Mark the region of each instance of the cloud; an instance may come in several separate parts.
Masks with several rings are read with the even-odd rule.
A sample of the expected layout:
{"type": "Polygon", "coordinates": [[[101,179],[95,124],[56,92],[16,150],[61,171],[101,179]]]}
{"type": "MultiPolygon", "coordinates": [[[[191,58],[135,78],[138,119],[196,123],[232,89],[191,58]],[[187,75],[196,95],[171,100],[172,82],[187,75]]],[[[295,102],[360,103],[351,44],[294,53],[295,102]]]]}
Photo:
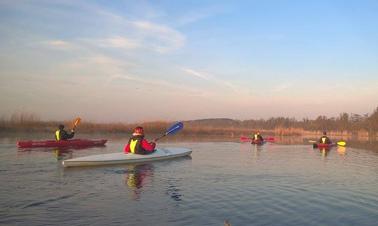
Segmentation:
{"type": "Polygon", "coordinates": [[[117,48],[128,49],[135,49],[140,47],[141,46],[141,42],[140,44],[139,41],[126,38],[127,37],[115,36],[113,37],[106,38],[101,40],[101,39],[96,41],[100,46],[107,47],[117,48]]]}
{"type": "Polygon", "coordinates": [[[60,40],[52,36],[45,38],[53,40],[46,43],[49,47],[61,50],[68,50],[72,48],[75,43],[77,48],[83,44],[89,44],[93,46],[112,48],[129,49],[133,49],[145,51],[151,51],[163,54],[171,53],[183,47],[186,43],[186,39],[185,35],[176,29],[163,23],[158,23],[144,19],[143,14],[133,19],[121,14],[118,14],[113,11],[96,4],[89,4],[84,2],[68,1],[59,1],[55,4],[48,1],[42,1],[42,3],[36,4],[23,3],[9,4],[13,11],[24,11],[28,15],[35,17],[40,14],[54,22],[55,17],[58,12],[61,19],[67,21],[55,24],[62,32],[65,28],[65,23],[69,23],[70,29],[78,31],[71,35],[69,41],[65,40],[60,40]],[[97,32],[93,27],[94,22],[99,27],[105,28],[101,32],[97,32]],[[77,23],[73,23],[70,19],[77,18],[83,18],[77,23]],[[82,29],[81,26],[86,26],[86,29],[82,29]],[[91,17],[91,21],[86,19],[91,17]],[[75,10],[66,10],[71,8],[75,10]]]}
{"type": "Polygon", "coordinates": [[[87,83],[95,81],[106,81],[111,76],[115,74],[125,73],[135,66],[134,64],[127,61],[123,61],[112,57],[96,53],[95,54],[77,57],[70,60],[71,61],[61,63],[58,68],[62,72],[69,75],[77,75],[76,77],[82,81],[87,83]]]}
{"type": "Polygon", "coordinates": [[[51,41],[46,41],[45,44],[49,47],[54,49],[63,50],[72,50],[74,48],[74,44],[71,43],[66,41],[60,40],[49,40],[51,41]]]}
{"type": "Polygon", "coordinates": [[[185,44],[186,40],[185,36],[179,32],[167,26],[146,21],[133,21],[129,23],[135,28],[137,33],[142,39],[145,46],[146,47],[160,53],[167,53],[176,50],[180,48],[185,44]]]}
{"type": "Polygon", "coordinates": [[[152,88],[156,88],[160,90],[160,92],[173,92],[176,96],[178,92],[186,95],[193,96],[205,96],[209,95],[200,90],[184,85],[171,83],[167,81],[163,80],[159,80],[146,78],[141,77],[141,76],[129,74],[127,72],[116,74],[114,74],[109,77],[108,83],[118,80],[126,80],[131,81],[136,85],[138,84],[136,83],[144,84],[152,88]]]}
{"type": "MultiPolygon", "coordinates": [[[[217,86],[226,87],[232,91],[233,92],[238,94],[243,93],[247,93],[243,87],[238,86],[227,80],[225,80],[219,79],[212,75],[208,73],[196,71],[196,70],[188,68],[182,68],[182,72],[183,71],[188,74],[201,79],[208,81],[217,86]]],[[[223,89],[221,88],[221,90],[225,90],[223,89]]]]}
{"type": "Polygon", "coordinates": [[[206,80],[210,80],[209,76],[207,74],[193,70],[193,69],[186,68],[182,68],[183,71],[190,75],[192,75],[199,78],[206,80]]]}
{"type": "Polygon", "coordinates": [[[161,54],[165,54],[176,51],[184,46],[186,42],[185,36],[181,33],[167,26],[146,21],[129,21],[124,19],[122,23],[118,26],[123,30],[127,30],[124,32],[107,32],[109,33],[106,37],[90,38],[77,38],[77,40],[89,45],[104,48],[118,48],[124,50],[130,50],[151,51],[156,52],[161,54]]]}
{"type": "Polygon", "coordinates": [[[196,23],[197,22],[217,15],[226,13],[232,10],[230,6],[220,5],[216,4],[218,5],[212,5],[210,6],[197,8],[188,12],[187,11],[182,14],[177,18],[176,23],[180,26],[184,26],[188,24],[196,23]]]}

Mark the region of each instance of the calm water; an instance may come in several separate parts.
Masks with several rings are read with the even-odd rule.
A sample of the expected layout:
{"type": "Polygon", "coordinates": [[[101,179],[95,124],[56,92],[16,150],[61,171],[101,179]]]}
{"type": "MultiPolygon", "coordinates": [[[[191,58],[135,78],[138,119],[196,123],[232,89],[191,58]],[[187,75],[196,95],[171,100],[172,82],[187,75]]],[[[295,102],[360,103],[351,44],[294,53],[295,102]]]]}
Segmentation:
{"type": "Polygon", "coordinates": [[[15,146],[16,138],[0,138],[0,204],[0,225],[186,225],[223,225],[223,220],[228,219],[232,225],[352,225],[378,225],[378,152],[348,147],[344,149],[333,149],[327,152],[312,149],[310,145],[293,145],[267,144],[259,147],[233,142],[215,141],[207,142],[171,140],[164,143],[159,143],[159,147],[187,147],[193,150],[192,157],[147,164],[65,169],[61,167],[61,161],[65,158],[120,151],[127,139],[111,139],[106,147],[67,151],[59,153],[53,150],[20,151],[15,146]]]}

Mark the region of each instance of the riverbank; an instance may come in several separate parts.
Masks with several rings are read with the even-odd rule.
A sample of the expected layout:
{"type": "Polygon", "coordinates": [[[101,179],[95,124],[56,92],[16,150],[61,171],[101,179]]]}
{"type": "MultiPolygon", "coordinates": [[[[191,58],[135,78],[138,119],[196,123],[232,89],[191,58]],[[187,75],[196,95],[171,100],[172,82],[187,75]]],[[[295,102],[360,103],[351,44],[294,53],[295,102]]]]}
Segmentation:
{"type": "MultiPolygon", "coordinates": [[[[217,125],[212,122],[212,125],[204,123],[199,124],[195,121],[184,121],[184,129],[180,133],[184,135],[211,136],[223,136],[233,138],[243,136],[252,136],[253,133],[257,131],[264,135],[275,136],[291,136],[314,137],[322,136],[323,130],[306,130],[302,128],[292,128],[278,127],[271,129],[267,129],[259,127],[248,127],[242,124],[238,126],[221,124],[217,125]]],[[[77,131],[83,134],[92,134],[96,133],[107,134],[130,134],[136,126],[143,126],[147,134],[150,133],[163,133],[174,122],[167,122],[160,121],[156,122],[151,122],[127,124],[121,123],[101,123],[83,122],[78,126],[77,131]]],[[[4,122],[0,124],[0,134],[21,133],[54,133],[58,125],[62,123],[52,121],[46,122],[41,121],[35,122],[21,122],[17,123],[9,122],[4,122]]],[[[337,130],[327,130],[327,134],[331,137],[336,137],[342,139],[350,139],[354,138],[367,140],[372,139],[378,139],[378,132],[374,131],[369,131],[362,129],[357,130],[345,130],[341,131],[337,130]]],[[[71,127],[71,122],[63,122],[68,131],[71,127]]]]}
{"type": "MultiPolygon", "coordinates": [[[[225,118],[215,118],[191,120],[183,121],[184,125],[184,130],[180,133],[186,135],[198,135],[203,136],[218,135],[234,137],[251,135],[257,131],[263,134],[278,136],[313,136],[318,137],[322,135],[323,131],[327,131],[329,136],[338,137],[345,139],[356,137],[360,139],[378,139],[378,107],[371,115],[367,114],[363,115],[342,113],[337,117],[328,118],[325,116],[319,116],[315,119],[307,119],[297,120],[294,118],[279,117],[266,119],[260,119],[240,120],[225,118]]],[[[43,121],[38,117],[33,114],[23,113],[18,114],[14,114],[9,118],[2,117],[0,120],[0,133],[29,132],[54,132],[57,128],[59,124],[64,124],[67,129],[72,128],[74,122],[70,121],[43,121]]],[[[77,129],[81,133],[130,133],[137,126],[143,126],[147,134],[150,133],[161,133],[171,126],[175,122],[169,121],[156,121],[133,123],[114,122],[112,123],[99,123],[87,121],[84,118],[77,129]]]]}

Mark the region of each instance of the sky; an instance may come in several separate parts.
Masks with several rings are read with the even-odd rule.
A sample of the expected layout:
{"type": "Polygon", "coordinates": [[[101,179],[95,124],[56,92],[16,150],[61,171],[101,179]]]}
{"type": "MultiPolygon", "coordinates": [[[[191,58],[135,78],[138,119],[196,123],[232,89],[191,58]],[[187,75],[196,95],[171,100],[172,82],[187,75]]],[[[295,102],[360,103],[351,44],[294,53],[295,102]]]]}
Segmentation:
{"type": "Polygon", "coordinates": [[[277,117],[314,118],[320,115],[334,117],[343,112],[361,114],[372,113],[378,105],[378,13],[378,0],[323,0],[313,1],[287,0],[211,1],[205,0],[183,1],[155,1],[35,0],[0,0],[0,117],[9,117],[17,112],[37,115],[41,120],[67,120],[79,116],[86,120],[100,122],[137,122],[161,120],[173,121],[209,118],[254,119],[277,117]]]}

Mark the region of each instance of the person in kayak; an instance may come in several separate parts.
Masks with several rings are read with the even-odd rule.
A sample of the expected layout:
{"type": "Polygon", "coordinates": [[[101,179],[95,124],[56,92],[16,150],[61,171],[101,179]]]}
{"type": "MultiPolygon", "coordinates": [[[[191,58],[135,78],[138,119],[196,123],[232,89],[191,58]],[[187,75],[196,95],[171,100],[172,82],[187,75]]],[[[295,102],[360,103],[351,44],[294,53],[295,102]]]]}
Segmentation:
{"type": "Polygon", "coordinates": [[[74,129],[71,130],[71,133],[67,133],[64,129],[64,125],[59,125],[58,129],[55,133],[55,139],[58,141],[63,140],[67,140],[73,138],[75,133],[74,129]]]}
{"type": "Polygon", "coordinates": [[[156,143],[154,142],[149,142],[145,139],[144,138],[144,131],[142,127],[139,126],[135,128],[131,138],[129,140],[128,144],[125,146],[124,151],[125,153],[129,153],[145,155],[153,153],[155,150],[156,143]]]}
{"type": "Polygon", "coordinates": [[[319,140],[319,143],[324,144],[331,144],[332,142],[327,136],[326,132],[324,130],[323,135],[319,140]]]}
{"type": "Polygon", "coordinates": [[[253,135],[252,140],[252,141],[256,142],[260,142],[264,141],[263,137],[261,136],[259,131],[258,131],[253,135]]]}

